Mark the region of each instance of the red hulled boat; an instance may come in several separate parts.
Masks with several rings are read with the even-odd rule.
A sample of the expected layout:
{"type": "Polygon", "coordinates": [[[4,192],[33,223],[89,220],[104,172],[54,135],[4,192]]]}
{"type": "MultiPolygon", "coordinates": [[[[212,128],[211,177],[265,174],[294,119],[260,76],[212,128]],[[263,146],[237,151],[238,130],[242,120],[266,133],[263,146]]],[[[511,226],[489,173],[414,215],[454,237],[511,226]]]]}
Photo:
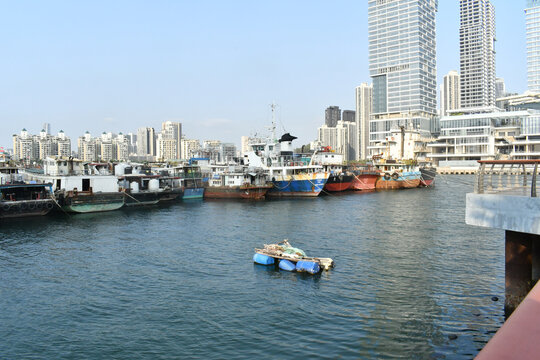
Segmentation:
{"type": "Polygon", "coordinates": [[[376,169],[370,166],[364,168],[352,170],[354,177],[350,189],[355,190],[374,190],[376,187],[376,183],[381,173],[376,169]]]}
{"type": "Polygon", "coordinates": [[[351,173],[342,172],[338,174],[332,174],[329,176],[324,188],[324,190],[331,192],[338,192],[347,190],[351,187],[354,177],[351,173]]]}

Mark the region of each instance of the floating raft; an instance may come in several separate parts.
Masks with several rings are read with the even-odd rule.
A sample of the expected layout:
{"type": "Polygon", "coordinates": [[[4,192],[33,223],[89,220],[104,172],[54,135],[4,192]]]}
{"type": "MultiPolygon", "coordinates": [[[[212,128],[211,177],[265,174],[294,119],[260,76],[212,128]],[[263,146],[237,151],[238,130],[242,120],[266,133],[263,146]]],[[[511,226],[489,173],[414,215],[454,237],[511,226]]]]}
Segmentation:
{"type": "Polygon", "coordinates": [[[265,244],[263,249],[255,249],[255,253],[253,259],[255,263],[263,265],[278,265],[280,269],[287,271],[306,272],[312,274],[317,274],[323,270],[327,271],[334,266],[334,261],[330,258],[309,257],[300,249],[292,247],[286,238],[284,241],[277,244],[265,244]]]}

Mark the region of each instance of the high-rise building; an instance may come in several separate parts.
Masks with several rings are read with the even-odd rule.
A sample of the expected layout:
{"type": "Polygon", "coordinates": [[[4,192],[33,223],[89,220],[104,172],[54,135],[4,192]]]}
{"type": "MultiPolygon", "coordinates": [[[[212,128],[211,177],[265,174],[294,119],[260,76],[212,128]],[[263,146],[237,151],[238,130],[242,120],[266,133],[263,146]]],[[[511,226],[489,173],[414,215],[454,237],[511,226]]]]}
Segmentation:
{"type": "Polygon", "coordinates": [[[495,51],[494,46],[495,40],[495,10],[489,0],[460,0],[460,72],[461,108],[475,108],[495,106],[495,51]]]}
{"type": "Polygon", "coordinates": [[[356,159],[359,160],[368,158],[369,130],[369,124],[372,107],[372,96],[373,90],[372,86],[366,83],[362,83],[360,86],[356,87],[356,106],[355,119],[357,130],[357,137],[358,145],[356,149],[356,159]]]}
{"type": "Polygon", "coordinates": [[[368,0],[369,63],[369,68],[373,86],[373,103],[370,124],[370,153],[381,153],[381,144],[390,133],[390,129],[411,124],[417,129],[427,132],[435,132],[437,125],[436,47],[435,26],[438,0],[403,0],[399,1],[379,0],[368,0]]]}
{"type": "Polygon", "coordinates": [[[51,135],[51,127],[50,123],[43,123],[43,128],[42,128],[45,132],[47,135],[51,135]]]}
{"type": "Polygon", "coordinates": [[[441,107],[440,116],[446,116],[448,111],[458,109],[461,107],[460,89],[460,76],[457,71],[451,71],[446,75],[444,76],[440,91],[440,103],[441,107]]]}
{"type": "Polygon", "coordinates": [[[337,106],[329,106],[325,111],[325,124],[329,127],[334,127],[338,124],[336,123],[341,120],[341,109],[337,106]]]}
{"type": "Polygon", "coordinates": [[[137,134],[137,154],[140,156],[146,156],[148,155],[152,156],[156,156],[156,137],[155,133],[154,128],[147,127],[143,127],[138,129],[137,134]]]}
{"type": "Polygon", "coordinates": [[[540,0],[527,0],[527,8],[525,9],[526,27],[527,55],[527,64],[528,90],[536,92],[540,92],[540,0]]]}
{"type": "Polygon", "coordinates": [[[351,110],[343,110],[342,115],[342,120],[346,122],[355,122],[355,111],[351,110]]]}
{"type": "Polygon", "coordinates": [[[191,139],[184,139],[184,137],[181,141],[182,152],[184,159],[189,159],[193,157],[195,157],[196,153],[201,149],[201,145],[199,140],[191,139]]]}
{"type": "Polygon", "coordinates": [[[98,161],[98,151],[95,139],[91,135],[87,130],[84,135],[78,138],[78,156],[81,160],[86,161],[98,161]]]}
{"type": "Polygon", "coordinates": [[[163,123],[162,124],[162,132],[161,130],[162,138],[162,143],[169,152],[166,159],[170,160],[175,159],[181,159],[182,156],[181,151],[181,123],[177,122],[168,121],[163,123]]]}
{"type": "Polygon", "coordinates": [[[498,99],[506,96],[507,94],[504,79],[502,78],[496,78],[495,89],[496,89],[495,94],[496,99],[498,99]]]}

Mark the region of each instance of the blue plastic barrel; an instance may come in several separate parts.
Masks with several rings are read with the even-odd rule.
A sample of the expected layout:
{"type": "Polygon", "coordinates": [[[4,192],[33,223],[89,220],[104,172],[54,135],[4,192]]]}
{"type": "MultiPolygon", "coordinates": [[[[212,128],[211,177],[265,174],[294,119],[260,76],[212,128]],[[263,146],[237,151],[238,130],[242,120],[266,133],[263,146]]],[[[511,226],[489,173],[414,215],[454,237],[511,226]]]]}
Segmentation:
{"type": "Polygon", "coordinates": [[[296,265],[292,262],[288,260],[284,259],[281,259],[279,263],[279,268],[286,271],[293,271],[296,269],[296,265]]]}
{"type": "Polygon", "coordinates": [[[311,274],[316,274],[320,271],[320,267],[318,263],[309,261],[298,261],[296,265],[296,271],[301,272],[307,272],[311,274]]]}
{"type": "Polygon", "coordinates": [[[255,253],[253,257],[253,261],[256,263],[263,265],[269,265],[274,264],[274,258],[270,257],[269,256],[257,253],[255,253]]]}

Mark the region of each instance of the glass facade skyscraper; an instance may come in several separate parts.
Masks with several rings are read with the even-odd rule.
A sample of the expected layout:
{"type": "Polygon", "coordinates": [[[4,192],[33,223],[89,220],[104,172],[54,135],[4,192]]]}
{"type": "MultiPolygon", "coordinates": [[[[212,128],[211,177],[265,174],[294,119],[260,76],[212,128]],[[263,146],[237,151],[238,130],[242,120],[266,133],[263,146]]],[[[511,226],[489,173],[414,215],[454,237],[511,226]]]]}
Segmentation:
{"type": "Polygon", "coordinates": [[[528,89],[532,91],[540,92],[540,0],[527,0],[527,8],[525,9],[526,25],[527,55],[527,59],[528,89]]]}
{"type": "Polygon", "coordinates": [[[370,121],[370,146],[373,153],[377,152],[376,143],[385,139],[389,135],[392,128],[412,124],[416,129],[432,132],[436,131],[437,98],[435,21],[438,4],[437,0],[368,0],[369,34],[369,68],[373,83],[373,106],[370,121]]]}

